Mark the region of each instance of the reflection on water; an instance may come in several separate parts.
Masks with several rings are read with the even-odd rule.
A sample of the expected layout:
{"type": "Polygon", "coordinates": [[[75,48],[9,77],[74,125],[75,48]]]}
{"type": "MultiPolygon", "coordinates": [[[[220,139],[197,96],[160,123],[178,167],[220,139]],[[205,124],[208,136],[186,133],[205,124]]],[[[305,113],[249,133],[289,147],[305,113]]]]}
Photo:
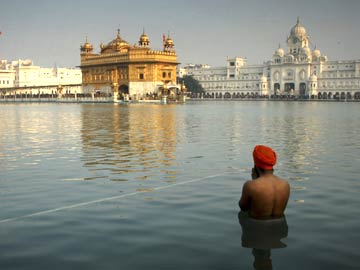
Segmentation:
{"type": "Polygon", "coordinates": [[[253,260],[256,266],[273,267],[277,269],[357,269],[360,264],[358,251],[360,190],[358,173],[360,150],[360,132],[359,103],[270,102],[214,102],[188,103],[180,106],[133,104],[126,106],[107,104],[0,104],[0,206],[0,269],[38,269],[40,265],[58,265],[62,269],[227,269],[251,269],[253,260]],[[244,181],[249,179],[253,162],[251,153],[255,144],[271,145],[279,153],[275,174],[290,181],[291,194],[285,216],[291,227],[291,234],[287,237],[286,223],[268,234],[265,229],[249,220],[240,219],[241,229],[234,217],[238,212],[237,203],[244,181]],[[242,227],[243,242],[236,240],[242,227]]]}
{"type": "Polygon", "coordinates": [[[83,106],[81,114],[82,118],[82,124],[81,135],[83,143],[83,161],[85,166],[96,175],[115,181],[123,181],[126,176],[122,174],[133,173],[137,175],[136,179],[141,180],[146,180],[157,173],[154,169],[160,168],[173,177],[175,177],[177,172],[169,168],[168,172],[165,168],[175,164],[176,138],[176,121],[175,106],[169,106],[165,108],[158,105],[136,106],[113,106],[110,111],[108,107],[100,108],[97,106],[96,110],[91,106],[83,106]]]}
{"type": "Polygon", "coordinates": [[[264,269],[272,269],[271,249],[285,248],[287,245],[281,241],[288,236],[288,229],[287,222],[285,217],[279,219],[265,220],[257,220],[250,217],[247,212],[240,211],[238,215],[240,224],[242,228],[242,246],[246,248],[252,248],[252,253],[254,257],[254,261],[253,265],[257,270],[264,269]]]}
{"type": "Polygon", "coordinates": [[[78,109],[73,107],[67,109],[65,113],[55,104],[0,104],[0,111],[1,118],[0,125],[0,172],[14,171],[15,173],[26,169],[27,174],[40,173],[38,169],[46,164],[61,159],[73,161],[81,142],[79,144],[79,130],[80,122],[78,109]]]}

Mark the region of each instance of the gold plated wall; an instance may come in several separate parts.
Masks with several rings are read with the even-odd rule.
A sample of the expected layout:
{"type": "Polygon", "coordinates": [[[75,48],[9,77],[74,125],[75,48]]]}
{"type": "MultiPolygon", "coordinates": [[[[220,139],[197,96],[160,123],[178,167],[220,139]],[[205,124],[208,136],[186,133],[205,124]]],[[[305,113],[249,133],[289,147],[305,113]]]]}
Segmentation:
{"type": "MultiPolygon", "coordinates": [[[[145,33],[140,37],[139,45],[129,45],[126,41],[122,39],[119,32],[117,37],[106,45],[102,44],[100,46],[101,51],[97,54],[93,52],[92,45],[86,40],[85,44],[80,47],[81,53],[81,68],[83,76],[83,86],[87,86],[90,89],[100,90],[106,87],[126,85],[128,87],[134,82],[155,83],[159,84],[176,83],[177,56],[173,48],[173,41],[168,37],[165,42],[163,50],[153,50],[148,46],[149,41],[145,33]]],[[[119,88],[115,87],[113,89],[115,93],[119,88]]],[[[128,90],[131,95],[131,86],[128,90]]]]}

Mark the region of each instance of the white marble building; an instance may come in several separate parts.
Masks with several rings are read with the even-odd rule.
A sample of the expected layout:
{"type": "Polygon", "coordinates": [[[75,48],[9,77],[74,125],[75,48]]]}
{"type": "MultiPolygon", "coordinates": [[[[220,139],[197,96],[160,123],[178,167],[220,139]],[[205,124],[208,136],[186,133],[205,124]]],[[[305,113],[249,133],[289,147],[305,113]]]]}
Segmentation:
{"type": "Polygon", "coordinates": [[[66,86],[69,88],[68,92],[72,92],[77,91],[77,93],[81,93],[82,74],[80,68],[60,68],[56,67],[52,68],[45,68],[34,65],[32,60],[20,60],[8,62],[7,60],[0,60],[0,88],[9,92],[17,91],[17,93],[25,92],[30,93],[31,90],[34,94],[40,92],[46,94],[54,93],[59,85],[66,86]]]}
{"type": "Polygon", "coordinates": [[[15,86],[15,71],[12,66],[10,62],[9,64],[6,60],[0,60],[0,88],[10,88],[15,86]]]}
{"type": "Polygon", "coordinates": [[[206,96],[215,97],[222,97],[229,98],[247,96],[272,96],[276,95],[291,96],[298,96],[306,98],[318,98],[322,99],[341,98],[360,98],[360,60],[332,61],[328,60],[327,56],[323,55],[317,47],[310,49],[310,41],[305,28],[298,19],[295,25],[291,28],[289,36],[287,38],[287,50],[280,48],[276,49],[271,59],[262,65],[247,65],[246,59],[237,57],[227,59],[227,65],[224,67],[214,67],[195,65],[185,66],[181,71],[181,75],[191,75],[200,82],[206,92],[206,96]]]}

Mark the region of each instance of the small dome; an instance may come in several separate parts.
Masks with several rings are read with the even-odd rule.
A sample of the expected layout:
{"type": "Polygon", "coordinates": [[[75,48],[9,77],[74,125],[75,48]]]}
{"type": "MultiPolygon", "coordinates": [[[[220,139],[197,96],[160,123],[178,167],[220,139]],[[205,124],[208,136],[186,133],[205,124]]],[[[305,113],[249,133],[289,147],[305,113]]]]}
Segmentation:
{"type": "Polygon", "coordinates": [[[31,66],[33,64],[32,61],[33,60],[27,59],[23,61],[22,60],[22,65],[25,66],[31,66]]]}
{"type": "Polygon", "coordinates": [[[313,51],[313,53],[312,53],[314,57],[320,57],[321,55],[321,54],[320,50],[319,50],[315,48],[313,51]]]}
{"type": "Polygon", "coordinates": [[[140,46],[144,46],[145,47],[149,46],[150,40],[149,42],[149,37],[145,34],[145,30],[143,30],[143,34],[140,37],[139,42],[138,42],[140,46]]]}
{"type": "Polygon", "coordinates": [[[174,45],[174,43],[172,39],[171,40],[169,33],[168,36],[165,40],[165,36],[163,36],[163,40],[164,50],[167,51],[173,51],[174,45]]]}
{"type": "Polygon", "coordinates": [[[174,45],[173,41],[169,36],[166,40],[165,44],[169,46],[173,46],[174,45]]]}
{"type": "Polygon", "coordinates": [[[92,44],[91,44],[87,42],[86,43],[85,42],[83,46],[84,48],[85,49],[92,49],[93,48],[92,44]]]}
{"type": "Polygon", "coordinates": [[[299,37],[306,36],[306,30],[300,23],[299,19],[298,17],[296,25],[291,28],[290,34],[291,36],[295,36],[299,37]]]}
{"type": "Polygon", "coordinates": [[[283,57],[284,55],[285,54],[283,49],[281,47],[280,49],[280,45],[279,48],[275,51],[275,55],[280,56],[278,57],[283,57]]]}
{"type": "Polygon", "coordinates": [[[80,50],[83,52],[88,52],[93,50],[93,45],[88,42],[88,39],[86,35],[86,40],[84,44],[80,47],[80,50]]]}
{"type": "Polygon", "coordinates": [[[149,41],[149,39],[147,35],[146,34],[142,34],[140,37],[140,41],[142,42],[149,41]]]}

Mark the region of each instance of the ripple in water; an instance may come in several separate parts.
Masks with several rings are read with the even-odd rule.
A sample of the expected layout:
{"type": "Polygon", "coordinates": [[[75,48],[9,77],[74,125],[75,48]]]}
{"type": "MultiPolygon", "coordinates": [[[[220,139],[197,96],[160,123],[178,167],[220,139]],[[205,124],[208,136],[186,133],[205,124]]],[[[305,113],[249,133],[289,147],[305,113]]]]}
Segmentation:
{"type": "Polygon", "coordinates": [[[201,102],[178,106],[140,105],[119,106],[110,104],[8,104],[0,106],[2,135],[0,139],[0,202],[2,206],[0,213],[0,266],[5,269],[17,268],[36,269],[41,265],[59,265],[63,268],[112,269],[135,269],[154,268],[194,269],[251,269],[254,258],[251,251],[242,246],[242,233],[237,214],[239,210],[237,205],[243,183],[249,179],[253,163],[251,153],[255,144],[268,144],[278,152],[278,162],[274,173],[290,181],[291,195],[286,212],[286,218],[289,229],[284,248],[272,252],[272,261],[275,269],[355,269],[359,264],[357,248],[359,221],[359,188],[357,166],[359,151],[360,122],[357,103],[209,102],[201,102]]]}

